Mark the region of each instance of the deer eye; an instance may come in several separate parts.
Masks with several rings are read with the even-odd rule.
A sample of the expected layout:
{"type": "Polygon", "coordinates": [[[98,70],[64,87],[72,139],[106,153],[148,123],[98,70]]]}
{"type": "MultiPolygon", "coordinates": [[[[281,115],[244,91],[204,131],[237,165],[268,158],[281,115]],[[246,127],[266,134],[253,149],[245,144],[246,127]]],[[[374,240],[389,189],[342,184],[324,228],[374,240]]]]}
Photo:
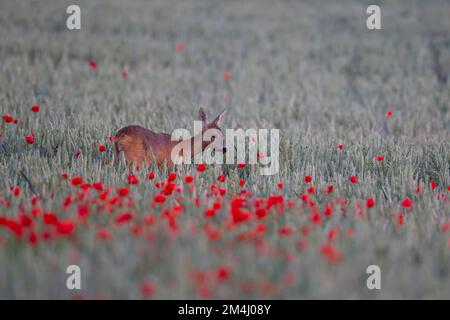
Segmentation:
{"type": "Polygon", "coordinates": [[[211,141],[214,141],[216,137],[214,136],[212,136],[211,139],[211,141]]]}

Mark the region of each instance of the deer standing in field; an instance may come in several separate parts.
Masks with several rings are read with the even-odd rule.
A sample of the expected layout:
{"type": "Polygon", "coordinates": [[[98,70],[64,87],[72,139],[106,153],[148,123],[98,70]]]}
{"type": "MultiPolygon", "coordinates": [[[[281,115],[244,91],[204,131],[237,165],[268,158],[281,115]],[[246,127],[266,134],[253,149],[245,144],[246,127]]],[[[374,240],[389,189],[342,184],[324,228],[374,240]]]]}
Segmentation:
{"type": "Polygon", "coordinates": [[[221,133],[220,125],[226,111],[222,111],[214,120],[210,122],[206,113],[202,107],[199,108],[199,118],[202,122],[202,132],[189,139],[180,141],[171,141],[171,134],[163,133],[157,133],[153,131],[137,125],[133,125],[127,126],[121,129],[115,134],[114,139],[116,154],[116,161],[119,161],[120,152],[124,152],[126,162],[131,170],[133,166],[141,164],[151,165],[156,162],[160,169],[165,163],[168,169],[173,168],[172,150],[178,145],[182,151],[177,156],[183,157],[183,150],[191,150],[191,157],[195,156],[197,153],[202,152],[207,148],[213,148],[217,151],[226,152],[226,148],[224,144],[223,134],[212,135],[208,141],[204,141],[203,136],[204,132],[209,129],[214,129],[221,133]],[[194,146],[201,146],[201,148],[194,148],[194,146]]]}

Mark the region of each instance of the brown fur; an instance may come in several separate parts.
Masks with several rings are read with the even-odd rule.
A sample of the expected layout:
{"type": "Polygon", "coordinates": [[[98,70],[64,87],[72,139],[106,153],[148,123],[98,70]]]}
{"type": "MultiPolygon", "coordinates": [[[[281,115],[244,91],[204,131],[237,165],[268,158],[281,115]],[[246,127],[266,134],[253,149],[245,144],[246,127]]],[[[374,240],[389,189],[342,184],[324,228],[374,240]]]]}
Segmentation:
{"type": "Polygon", "coordinates": [[[143,163],[152,165],[155,160],[158,166],[162,166],[165,164],[171,164],[171,151],[176,142],[171,141],[171,137],[169,134],[161,133],[157,133],[137,125],[132,125],[120,129],[116,134],[114,139],[116,150],[116,157],[122,150],[124,153],[126,162],[130,165],[135,165],[143,163]]]}
{"type": "MultiPolygon", "coordinates": [[[[119,161],[119,153],[124,151],[125,159],[131,170],[133,165],[145,164],[150,165],[155,162],[160,167],[166,164],[169,169],[173,167],[173,163],[171,157],[172,150],[180,141],[171,141],[171,135],[164,133],[156,133],[143,127],[136,125],[131,125],[121,129],[115,134],[114,139],[116,154],[116,161],[119,161]]],[[[203,131],[212,128],[220,130],[219,125],[224,111],[213,121],[209,122],[203,108],[200,108],[199,113],[200,118],[203,122],[203,131]]],[[[194,150],[194,139],[201,139],[201,134],[184,142],[191,144],[191,150],[194,150]]],[[[208,141],[202,141],[202,151],[212,143],[208,141]]]]}

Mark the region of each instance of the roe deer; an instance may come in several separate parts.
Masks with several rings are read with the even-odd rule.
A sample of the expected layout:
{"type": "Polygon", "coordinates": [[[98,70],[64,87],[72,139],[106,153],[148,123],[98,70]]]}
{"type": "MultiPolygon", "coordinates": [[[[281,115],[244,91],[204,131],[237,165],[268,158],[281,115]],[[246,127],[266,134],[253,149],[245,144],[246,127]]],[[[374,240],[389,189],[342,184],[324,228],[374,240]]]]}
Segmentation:
{"type": "MultiPolygon", "coordinates": [[[[212,135],[210,141],[203,141],[203,133],[209,129],[216,129],[221,133],[220,125],[225,114],[225,110],[220,113],[213,121],[209,122],[208,117],[202,107],[199,108],[199,118],[202,122],[202,132],[189,139],[180,141],[171,141],[171,135],[164,133],[157,133],[153,131],[134,124],[121,129],[115,134],[114,139],[116,154],[116,162],[118,161],[120,152],[124,152],[126,161],[131,171],[132,165],[138,165],[143,163],[149,165],[155,163],[161,168],[165,163],[169,170],[174,164],[171,155],[174,147],[181,143],[182,150],[188,150],[190,147],[192,157],[208,148],[213,148],[218,151],[226,152],[226,148],[224,144],[223,134],[212,135]],[[201,146],[201,150],[195,150],[194,146],[201,146]]],[[[182,152],[177,156],[183,156],[182,152]]]]}

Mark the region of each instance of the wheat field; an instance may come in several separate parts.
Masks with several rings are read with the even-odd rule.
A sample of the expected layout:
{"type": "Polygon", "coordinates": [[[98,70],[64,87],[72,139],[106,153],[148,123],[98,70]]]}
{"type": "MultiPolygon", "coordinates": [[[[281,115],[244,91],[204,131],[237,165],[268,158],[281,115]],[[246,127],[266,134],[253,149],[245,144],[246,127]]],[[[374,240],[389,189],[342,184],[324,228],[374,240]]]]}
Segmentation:
{"type": "Polygon", "coordinates": [[[369,31],[366,27],[368,1],[296,1],[116,0],[76,1],[81,9],[81,30],[66,30],[66,9],[72,1],[0,1],[0,154],[0,299],[411,299],[450,299],[450,113],[450,49],[450,2],[442,0],[380,2],[383,30],[369,31]],[[280,130],[280,169],[277,175],[261,176],[255,165],[210,165],[201,173],[195,165],[185,165],[168,179],[169,171],[143,165],[130,176],[126,163],[114,164],[114,144],[108,139],[123,126],[137,124],[167,134],[177,128],[192,129],[199,105],[203,105],[211,117],[227,109],[223,128],[275,128],[280,130]],[[81,290],[69,290],[66,286],[68,265],[81,267],[81,290]],[[368,265],[381,267],[381,290],[369,290],[366,285],[368,265]]]}

